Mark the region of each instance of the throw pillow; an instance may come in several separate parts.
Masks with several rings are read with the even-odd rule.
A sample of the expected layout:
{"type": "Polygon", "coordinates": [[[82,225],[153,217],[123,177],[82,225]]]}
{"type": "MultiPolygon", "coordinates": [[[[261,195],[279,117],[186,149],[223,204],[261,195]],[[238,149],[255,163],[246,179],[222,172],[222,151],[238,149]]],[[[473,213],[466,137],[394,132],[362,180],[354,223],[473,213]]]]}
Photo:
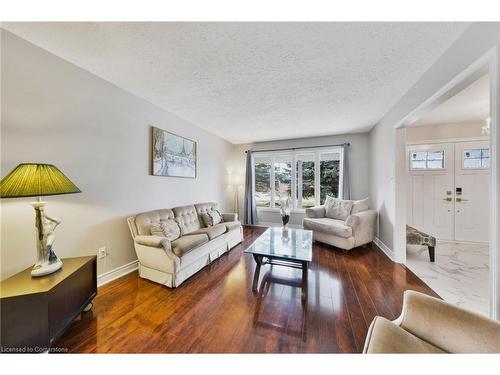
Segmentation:
{"type": "Polygon", "coordinates": [[[223,222],[223,220],[222,216],[218,210],[212,210],[201,214],[202,219],[205,225],[205,226],[210,227],[218,224],[222,222],[223,222]]]}
{"type": "Polygon", "coordinates": [[[353,201],[353,204],[351,214],[354,214],[360,212],[365,211],[369,209],[369,199],[368,197],[366,198],[361,200],[353,201]]]}
{"type": "Polygon", "coordinates": [[[150,231],[151,235],[154,235],[167,238],[170,242],[180,237],[181,233],[179,225],[173,220],[168,220],[166,221],[161,221],[158,223],[152,223],[150,227],[150,231]]]}
{"type": "Polygon", "coordinates": [[[213,218],[215,223],[214,225],[217,224],[224,222],[223,217],[219,210],[213,210],[212,209],[211,214],[213,218]]]}
{"type": "Polygon", "coordinates": [[[349,200],[343,200],[327,196],[325,203],[325,211],[326,217],[339,220],[346,220],[351,213],[353,202],[349,200]]]}
{"type": "Polygon", "coordinates": [[[154,222],[156,223],[151,223],[150,228],[150,233],[152,234],[150,235],[164,237],[163,230],[161,227],[160,222],[154,222]]]}
{"type": "Polygon", "coordinates": [[[201,217],[205,226],[208,227],[213,226],[213,222],[212,218],[208,212],[203,212],[202,214],[201,212],[201,217]]]}

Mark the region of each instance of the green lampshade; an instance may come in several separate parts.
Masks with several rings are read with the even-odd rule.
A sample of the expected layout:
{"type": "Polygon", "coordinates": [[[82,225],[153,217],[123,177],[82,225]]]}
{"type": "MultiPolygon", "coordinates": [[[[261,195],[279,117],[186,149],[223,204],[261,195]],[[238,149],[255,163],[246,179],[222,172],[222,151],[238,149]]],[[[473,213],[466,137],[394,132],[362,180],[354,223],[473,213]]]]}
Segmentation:
{"type": "Polygon", "coordinates": [[[19,165],[12,171],[8,175],[4,177],[0,183],[0,198],[27,197],[54,195],[75,193],[79,193],[82,191],[68,179],[58,168],[50,164],[23,163],[19,165]]]}

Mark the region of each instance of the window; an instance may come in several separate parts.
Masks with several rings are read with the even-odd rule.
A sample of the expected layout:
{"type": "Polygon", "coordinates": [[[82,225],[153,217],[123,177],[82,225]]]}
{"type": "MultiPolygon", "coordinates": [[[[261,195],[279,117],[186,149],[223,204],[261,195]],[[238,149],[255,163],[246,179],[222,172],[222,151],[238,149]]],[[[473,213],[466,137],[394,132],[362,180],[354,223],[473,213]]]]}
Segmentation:
{"type": "Polygon", "coordinates": [[[484,148],[480,149],[463,149],[463,168],[468,169],[486,169],[490,168],[490,152],[489,148],[484,148]]]}
{"type": "Polygon", "coordinates": [[[411,152],[410,159],[410,166],[412,170],[419,169],[444,169],[444,150],[438,151],[415,151],[411,152]]]}
{"type": "Polygon", "coordinates": [[[275,181],[274,198],[274,207],[281,207],[280,200],[292,197],[292,156],[283,156],[281,157],[276,157],[274,161],[274,177],[275,181]]]}
{"type": "Polygon", "coordinates": [[[341,148],[321,149],[311,149],[285,153],[276,152],[272,153],[260,153],[255,155],[255,197],[257,208],[280,208],[281,199],[292,198],[292,207],[302,209],[315,206],[323,203],[328,195],[339,197],[342,173],[341,148]]]}
{"type": "Polygon", "coordinates": [[[333,152],[329,153],[320,153],[320,204],[324,203],[327,196],[339,197],[340,173],[340,152],[333,152]]]}
{"type": "Polygon", "coordinates": [[[271,187],[270,183],[271,169],[271,159],[256,158],[255,159],[255,199],[257,207],[270,207],[271,199],[271,187]]]}
{"type": "Polygon", "coordinates": [[[315,153],[298,155],[297,156],[296,168],[297,176],[297,203],[296,207],[301,208],[306,208],[315,206],[315,153]]]}

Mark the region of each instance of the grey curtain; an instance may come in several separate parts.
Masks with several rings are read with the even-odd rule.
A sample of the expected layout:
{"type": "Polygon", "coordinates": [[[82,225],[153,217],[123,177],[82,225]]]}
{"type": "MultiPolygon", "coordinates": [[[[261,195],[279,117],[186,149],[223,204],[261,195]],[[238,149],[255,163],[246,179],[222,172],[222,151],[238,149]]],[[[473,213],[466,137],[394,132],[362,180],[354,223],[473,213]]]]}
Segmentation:
{"type": "Polygon", "coordinates": [[[342,145],[343,149],[343,178],[342,195],[342,199],[349,200],[351,196],[350,184],[349,173],[349,143],[345,143],[342,145]]]}
{"type": "Polygon", "coordinates": [[[257,213],[255,201],[254,190],[254,160],[253,155],[251,151],[247,151],[246,162],[246,175],[245,188],[244,211],[244,224],[252,225],[257,224],[257,213]]]}

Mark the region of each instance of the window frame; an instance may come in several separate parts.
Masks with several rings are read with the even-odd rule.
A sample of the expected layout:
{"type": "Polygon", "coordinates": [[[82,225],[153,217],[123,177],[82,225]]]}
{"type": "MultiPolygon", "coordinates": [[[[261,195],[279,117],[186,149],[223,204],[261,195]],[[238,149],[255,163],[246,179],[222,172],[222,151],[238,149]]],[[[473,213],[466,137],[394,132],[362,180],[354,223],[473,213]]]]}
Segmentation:
{"type": "MultiPolygon", "coordinates": [[[[446,156],[446,149],[434,148],[432,149],[419,150],[415,149],[410,149],[408,154],[409,160],[409,171],[442,171],[447,169],[446,156]],[[442,163],[443,167],[439,168],[429,168],[428,166],[429,158],[429,154],[437,152],[442,152],[443,154],[442,163]],[[417,168],[413,167],[413,163],[412,154],[417,152],[421,152],[426,154],[425,160],[417,160],[420,161],[425,161],[427,167],[421,168],[417,168]]],[[[435,159],[430,161],[440,160],[439,159],[435,159]]]]}
{"type": "Polygon", "coordinates": [[[470,147],[468,148],[462,148],[461,163],[461,169],[464,170],[489,170],[491,167],[491,151],[490,147],[470,147]],[[480,152],[480,158],[471,158],[469,159],[479,160],[480,164],[480,167],[466,167],[465,164],[466,159],[465,154],[466,151],[471,151],[474,150],[479,150],[480,152]],[[483,161],[485,160],[488,159],[490,164],[486,167],[483,166],[483,161]],[[483,157],[483,152],[484,150],[488,150],[488,157],[483,157]]]}
{"type": "MultiPolygon", "coordinates": [[[[320,155],[330,153],[339,153],[339,184],[338,188],[339,194],[339,198],[342,199],[343,195],[342,187],[343,183],[343,173],[344,163],[342,146],[331,147],[307,148],[303,149],[278,151],[264,152],[258,152],[255,156],[256,159],[261,158],[266,158],[270,160],[271,168],[270,176],[271,196],[269,207],[256,207],[258,211],[279,211],[280,207],[275,207],[275,188],[276,184],[275,175],[275,164],[277,158],[290,157],[290,161],[292,166],[291,171],[291,188],[292,212],[305,212],[305,208],[299,207],[299,203],[302,197],[298,198],[297,160],[301,155],[310,154],[314,155],[313,159],[315,168],[314,175],[314,194],[315,202],[314,206],[320,206],[321,171],[320,164],[320,155]]],[[[255,187],[255,169],[253,172],[254,184],[255,187]]],[[[255,195],[255,191],[252,193],[255,195]]]]}
{"type": "MultiPolygon", "coordinates": [[[[257,192],[257,187],[256,176],[255,172],[257,164],[269,164],[269,179],[271,182],[274,178],[274,170],[273,172],[274,159],[266,155],[257,155],[259,156],[254,156],[252,164],[253,164],[253,188],[254,200],[257,192]]],[[[273,193],[273,188],[274,187],[270,186],[270,193],[269,206],[256,206],[257,209],[271,209],[271,201],[273,193]]]]}

